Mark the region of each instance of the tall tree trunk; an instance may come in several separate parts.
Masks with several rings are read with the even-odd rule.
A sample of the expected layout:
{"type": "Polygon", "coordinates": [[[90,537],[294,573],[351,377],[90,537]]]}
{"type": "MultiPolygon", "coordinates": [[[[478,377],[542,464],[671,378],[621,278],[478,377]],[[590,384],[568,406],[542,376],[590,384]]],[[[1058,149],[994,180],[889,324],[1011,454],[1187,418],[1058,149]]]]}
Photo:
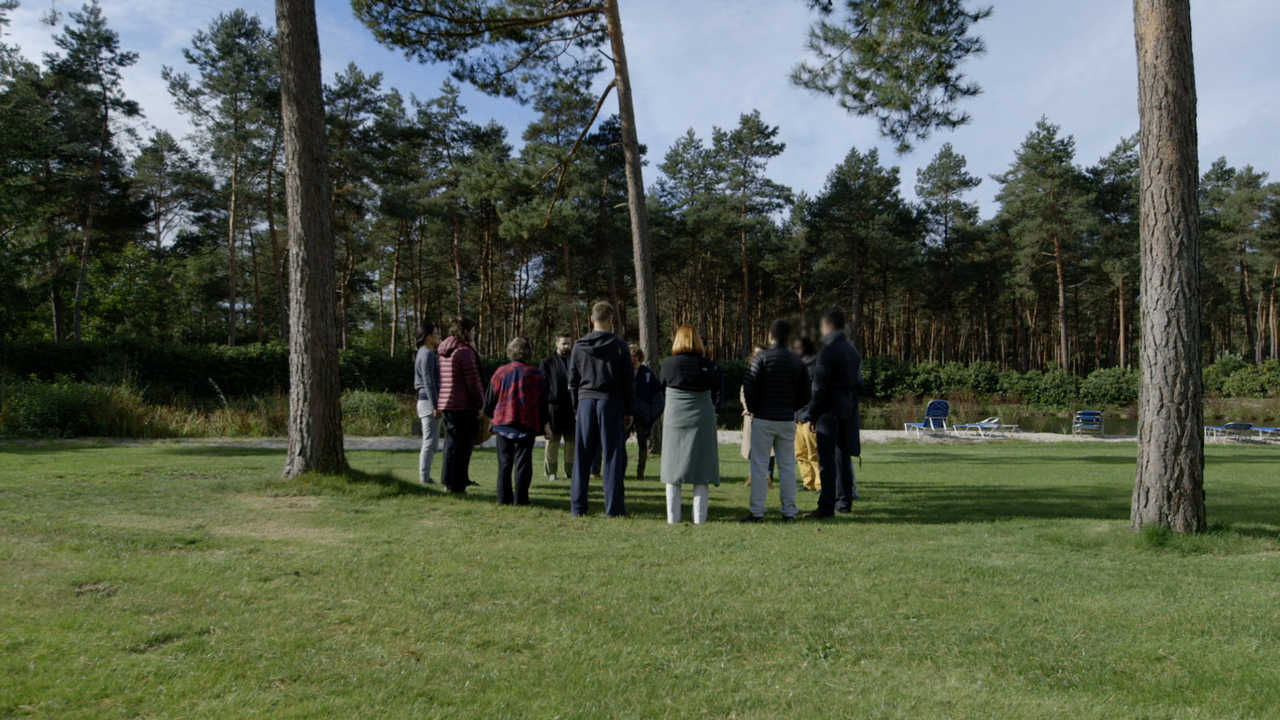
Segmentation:
{"type": "Polygon", "coordinates": [[[258,268],[258,258],[256,250],[256,241],[252,233],[249,233],[249,240],[251,267],[252,286],[254,297],[254,310],[256,338],[258,343],[264,343],[264,322],[262,308],[262,298],[258,268]]]}
{"type": "Polygon", "coordinates": [[[1119,366],[1123,369],[1128,367],[1129,361],[1128,355],[1129,345],[1129,341],[1126,310],[1127,302],[1124,278],[1122,276],[1119,281],[1119,318],[1118,322],[1119,328],[1119,366]]]}
{"type": "Polygon", "coordinates": [[[1203,399],[1201,343],[1200,246],[1198,219],[1198,149],[1190,0],[1134,0],[1139,89],[1141,165],[1140,228],[1143,291],[1140,312],[1140,357],[1139,446],[1130,524],[1136,530],[1148,525],[1167,526],[1178,532],[1196,532],[1206,528],[1203,439],[1203,399]]]}
{"type": "Polygon", "coordinates": [[[272,152],[267,166],[265,187],[266,195],[266,217],[268,229],[268,235],[272,248],[273,271],[276,287],[278,309],[279,335],[282,340],[289,338],[289,304],[286,279],[287,269],[287,251],[281,251],[275,219],[275,196],[274,192],[275,164],[277,150],[277,143],[273,141],[272,152]]]}
{"type": "Polygon", "coordinates": [[[237,215],[239,171],[239,159],[238,155],[233,161],[230,183],[230,197],[228,223],[228,231],[229,273],[228,277],[229,289],[229,298],[227,328],[229,346],[236,346],[237,304],[237,248],[236,243],[237,215]]]}
{"type": "Polygon", "coordinates": [[[335,306],[335,259],[319,46],[314,0],[276,0],[286,169],[285,180],[288,226],[290,286],[290,394],[288,455],[284,477],[295,477],[308,472],[342,472],[348,467],[344,452],[335,306]]]}
{"type": "Polygon", "coordinates": [[[1059,362],[1063,370],[1067,372],[1072,372],[1070,359],[1068,333],[1067,284],[1065,274],[1065,263],[1060,236],[1054,234],[1054,256],[1057,284],[1058,312],[1058,327],[1059,343],[1058,350],[1059,362]]]}
{"type": "Polygon", "coordinates": [[[460,227],[460,222],[456,216],[451,220],[452,230],[452,258],[456,295],[456,315],[462,316],[464,308],[464,289],[463,284],[460,227]]]}
{"type": "Polygon", "coordinates": [[[73,336],[76,341],[82,340],[82,310],[85,284],[88,268],[90,249],[94,220],[94,205],[97,197],[89,199],[89,206],[82,235],[79,264],[74,292],[73,307],[73,336]]]}
{"type": "MultiPolygon", "coordinates": [[[[94,161],[93,173],[94,185],[93,190],[89,197],[83,231],[79,266],[75,288],[73,306],[73,326],[74,338],[78,341],[82,339],[82,314],[84,294],[97,201],[101,193],[102,175],[105,154],[107,145],[110,141],[109,111],[103,112],[98,151],[94,161]]],[[[101,98],[104,109],[108,107],[109,99],[105,96],[101,98]]]]}
{"type": "Polygon", "coordinates": [[[1270,348],[1270,358],[1275,359],[1280,358],[1280,319],[1277,315],[1277,306],[1276,299],[1278,284],[1280,280],[1280,262],[1273,265],[1272,286],[1269,295],[1270,348]]]}
{"type": "Polygon", "coordinates": [[[635,114],[626,53],[618,4],[619,0],[605,0],[606,21],[612,49],[619,106],[620,122],[628,190],[628,203],[632,233],[640,343],[648,358],[659,358],[657,315],[657,300],[653,280],[652,255],[640,149],[635,122],[635,114]]]}
{"type": "Polygon", "coordinates": [[[400,308],[398,288],[400,283],[400,277],[401,251],[403,239],[409,231],[406,227],[397,233],[393,253],[393,263],[391,283],[392,302],[390,334],[390,355],[394,357],[396,353],[399,327],[400,308]]]}

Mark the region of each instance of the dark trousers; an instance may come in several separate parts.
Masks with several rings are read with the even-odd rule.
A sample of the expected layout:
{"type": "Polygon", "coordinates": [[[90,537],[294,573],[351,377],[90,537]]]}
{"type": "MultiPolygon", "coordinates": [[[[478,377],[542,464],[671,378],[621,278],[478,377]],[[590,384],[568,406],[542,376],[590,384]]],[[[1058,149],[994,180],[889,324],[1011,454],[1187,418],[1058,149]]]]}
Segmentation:
{"type": "Polygon", "coordinates": [[[474,440],[478,424],[478,410],[444,410],[443,414],[446,425],[443,455],[442,485],[453,493],[464,493],[469,483],[469,465],[472,455],[474,440]]]}
{"type": "Polygon", "coordinates": [[[652,425],[643,423],[638,418],[632,421],[637,441],[637,477],[644,477],[650,446],[652,430],[652,425]]]}
{"type": "Polygon", "coordinates": [[[580,456],[574,467],[571,486],[571,512],[575,517],[587,514],[591,459],[600,454],[603,460],[602,475],[606,515],[613,517],[626,515],[624,478],[626,467],[624,404],[620,401],[589,398],[581,398],[577,410],[576,442],[580,456]]]}
{"type": "Polygon", "coordinates": [[[530,505],[529,493],[533,472],[533,451],[536,437],[531,434],[523,438],[511,439],[498,434],[497,439],[498,473],[497,502],[504,505],[530,505]],[[515,485],[513,494],[513,473],[515,485]]]}
{"type": "Polygon", "coordinates": [[[850,452],[852,444],[853,420],[841,418],[828,414],[822,416],[817,423],[816,431],[821,487],[817,511],[827,513],[851,509],[851,503],[858,497],[850,452]]]}

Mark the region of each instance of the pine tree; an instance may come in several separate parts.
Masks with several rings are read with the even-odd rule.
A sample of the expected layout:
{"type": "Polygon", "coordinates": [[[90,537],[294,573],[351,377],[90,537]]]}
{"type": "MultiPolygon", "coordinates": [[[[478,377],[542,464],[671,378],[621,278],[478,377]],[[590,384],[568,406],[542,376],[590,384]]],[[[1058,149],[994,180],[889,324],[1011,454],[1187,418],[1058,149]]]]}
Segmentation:
{"type": "Polygon", "coordinates": [[[277,0],[276,8],[280,66],[282,114],[286,168],[285,183],[288,215],[290,290],[290,384],[289,445],[284,477],[297,477],[309,472],[337,473],[348,469],[344,450],[335,305],[334,250],[322,80],[314,0],[277,0]]]}
{"type": "MultiPolygon", "coordinates": [[[[450,63],[457,78],[473,84],[486,93],[529,100],[532,90],[558,77],[588,77],[602,70],[596,51],[608,41],[614,76],[595,106],[597,116],[609,93],[616,90],[628,189],[628,207],[631,223],[640,341],[648,356],[658,357],[657,299],[654,288],[649,222],[642,168],[642,150],[635,125],[635,111],[618,0],[416,0],[410,4],[382,0],[353,0],[356,13],[383,43],[405,50],[406,54],[419,60],[450,63]]],[[[580,131],[585,138],[589,125],[580,131]]]]}
{"type": "Polygon", "coordinates": [[[59,88],[64,99],[64,110],[80,128],[72,142],[82,146],[86,161],[78,194],[84,206],[81,224],[81,238],[73,304],[73,336],[79,341],[83,334],[83,317],[87,278],[96,219],[102,208],[106,175],[123,162],[115,141],[119,128],[114,124],[117,119],[139,117],[142,113],[137,103],[126,98],[122,89],[122,71],[137,61],[137,53],[121,50],[117,33],[109,28],[97,0],[92,0],[79,11],[70,13],[71,22],[53,41],[63,54],[48,57],[50,82],[59,88]]]}
{"type": "Polygon", "coordinates": [[[785,143],[776,141],[780,128],[764,123],[758,110],[741,116],[738,126],[730,131],[713,128],[711,158],[724,198],[728,201],[739,252],[742,286],[740,301],[741,339],[740,350],[744,358],[751,353],[755,334],[750,310],[751,286],[752,240],[758,238],[761,228],[772,227],[771,216],[784,208],[791,200],[790,189],[766,177],[767,164],[785,150],[785,143]]]}
{"type": "Polygon", "coordinates": [[[1042,118],[1024,142],[1008,172],[994,178],[1003,185],[997,196],[1001,215],[1009,221],[1009,231],[1019,247],[1024,280],[1038,286],[1033,279],[1046,261],[1052,266],[1056,288],[1058,345],[1056,361],[1069,372],[1075,365],[1070,344],[1068,288],[1073,279],[1072,269],[1077,263],[1080,245],[1092,219],[1090,208],[1091,197],[1084,173],[1074,164],[1075,146],[1073,137],[1060,137],[1060,128],[1042,118]]]}
{"type": "Polygon", "coordinates": [[[954,129],[970,122],[969,114],[958,109],[960,101],[980,94],[980,86],[966,79],[958,67],[967,59],[985,53],[985,42],[971,33],[972,26],[991,15],[990,7],[969,8],[966,0],[808,0],[808,4],[823,16],[810,29],[807,48],[814,61],[800,64],[791,74],[794,84],[833,98],[851,114],[875,117],[882,135],[897,143],[899,152],[909,152],[913,141],[927,139],[935,129],[954,129]],[[833,22],[837,4],[843,5],[843,16],[833,22]]]}
{"type": "Polygon", "coordinates": [[[252,161],[266,154],[257,146],[267,137],[268,103],[273,96],[277,62],[274,36],[257,17],[238,9],[217,17],[207,29],[196,32],[190,48],[183,49],[183,57],[199,73],[195,79],[166,65],[161,74],[178,109],[189,117],[196,128],[199,145],[210,156],[222,177],[227,200],[228,294],[227,345],[235,345],[238,320],[238,243],[246,223],[248,186],[256,170],[252,161]]]}

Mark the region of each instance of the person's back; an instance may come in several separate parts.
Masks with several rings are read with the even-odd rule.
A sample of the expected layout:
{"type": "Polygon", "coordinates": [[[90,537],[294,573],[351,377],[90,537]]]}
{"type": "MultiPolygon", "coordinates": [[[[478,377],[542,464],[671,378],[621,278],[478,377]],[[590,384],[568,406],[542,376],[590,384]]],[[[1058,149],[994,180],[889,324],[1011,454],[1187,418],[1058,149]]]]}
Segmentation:
{"type": "Polygon", "coordinates": [[[492,377],[485,412],[491,418],[494,428],[509,427],[528,433],[540,434],[548,418],[547,405],[548,393],[546,379],[540,370],[522,361],[514,361],[500,367],[492,377]]]}
{"type": "Polygon", "coordinates": [[[815,420],[826,413],[844,419],[855,418],[858,407],[858,394],[861,372],[861,357],[856,347],[847,337],[845,329],[840,328],[823,337],[823,346],[814,365],[812,380],[812,398],[808,416],[815,420]]]}
{"type": "Polygon", "coordinates": [[[627,463],[625,446],[626,430],[631,423],[635,402],[633,369],[628,345],[613,333],[615,311],[607,302],[598,302],[592,310],[593,331],[576,342],[570,356],[569,385],[576,410],[575,436],[579,457],[573,468],[571,487],[571,513],[575,516],[585,515],[588,508],[588,492],[590,465],[597,452],[601,453],[606,516],[614,517],[626,515],[624,477],[627,463]]]}
{"type": "Polygon", "coordinates": [[[516,337],[507,345],[508,364],[502,366],[493,375],[485,398],[484,413],[492,419],[496,440],[499,465],[497,495],[498,504],[528,505],[533,468],[532,457],[536,436],[544,431],[549,421],[548,390],[546,380],[541,371],[528,364],[533,352],[532,344],[524,337],[516,337]]]}
{"type": "Polygon", "coordinates": [[[443,410],[478,410],[483,406],[484,386],[480,371],[479,356],[469,343],[457,336],[451,335],[438,346],[437,353],[442,361],[440,365],[441,384],[439,408],[443,410]]]}
{"type": "Polygon", "coordinates": [[[744,377],[743,390],[747,408],[754,418],[773,421],[793,421],[797,412],[809,404],[811,393],[809,372],[802,361],[780,344],[776,344],[756,355],[744,377]]]}
{"type": "Polygon", "coordinates": [[[816,433],[820,468],[821,492],[817,509],[806,517],[818,519],[828,517],[837,512],[846,513],[851,511],[851,503],[859,497],[850,458],[860,456],[860,435],[858,411],[861,370],[861,356],[849,338],[843,311],[832,309],[822,318],[823,344],[813,371],[812,398],[805,414],[816,433]]]}
{"type": "Polygon", "coordinates": [[[569,385],[576,402],[580,403],[583,398],[602,400],[617,400],[624,403],[626,415],[631,415],[634,408],[634,381],[628,344],[611,332],[596,330],[577,340],[571,356],[569,385]]]}

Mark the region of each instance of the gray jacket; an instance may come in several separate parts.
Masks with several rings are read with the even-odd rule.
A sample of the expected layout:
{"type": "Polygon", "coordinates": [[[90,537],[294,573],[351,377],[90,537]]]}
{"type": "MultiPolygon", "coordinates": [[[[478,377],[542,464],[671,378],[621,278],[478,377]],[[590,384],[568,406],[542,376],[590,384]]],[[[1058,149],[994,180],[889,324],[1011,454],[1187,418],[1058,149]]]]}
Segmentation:
{"type": "Polygon", "coordinates": [[[427,401],[431,403],[432,408],[439,409],[438,401],[440,392],[441,380],[438,356],[435,352],[422,345],[417,351],[414,363],[414,385],[419,401],[427,401]]]}

